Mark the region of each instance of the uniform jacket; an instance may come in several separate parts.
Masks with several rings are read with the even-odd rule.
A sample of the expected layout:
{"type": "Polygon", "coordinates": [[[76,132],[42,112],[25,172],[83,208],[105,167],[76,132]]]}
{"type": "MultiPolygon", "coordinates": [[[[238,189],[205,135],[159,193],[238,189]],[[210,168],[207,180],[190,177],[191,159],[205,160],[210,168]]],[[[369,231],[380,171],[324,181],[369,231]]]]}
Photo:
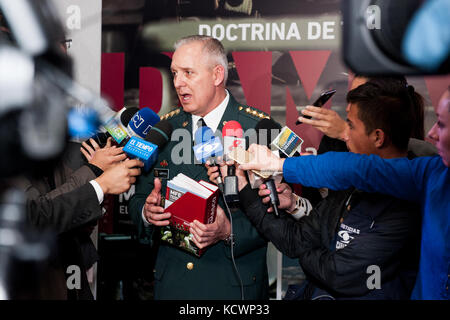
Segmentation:
{"type": "MultiPolygon", "coordinates": [[[[155,299],[241,299],[239,280],[233,268],[230,249],[222,240],[208,248],[204,254],[199,258],[164,243],[153,242],[153,246],[159,246],[155,268],[155,299]]],[[[232,213],[233,229],[235,236],[236,244],[234,248],[234,255],[236,263],[244,288],[244,299],[267,299],[268,281],[266,259],[267,242],[252,225],[240,208],[232,213]]],[[[179,173],[183,173],[197,181],[201,180],[208,181],[207,171],[203,164],[193,164],[192,138],[187,156],[183,151],[176,147],[179,142],[177,137],[176,128],[185,128],[191,137],[192,131],[191,115],[178,108],[160,119],[168,119],[173,126],[174,130],[171,141],[160,152],[153,168],[164,168],[169,169],[169,180],[179,173]],[[171,155],[172,151],[187,158],[188,164],[175,164],[171,155]]],[[[146,198],[153,189],[154,173],[152,168],[149,173],[140,175],[136,184],[136,191],[130,202],[129,211],[134,222],[138,227],[143,240],[152,238],[152,233],[159,234],[156,227],[144,227],[142,219],[142,209],[146,198]]],[[[224,123],[230,120],[235,120],[239,122],[244,130],[255,127],[256,123],[267,115],[257,110],[237,103],[230,94],[230,100],[217,130],[222,130],[224,123]]],[[[162,182],[162,195],[165,195],[166,183],[165,178],[162,182]]],[[[224,208],[223,202],[219,201],[219,205],[224,208]]]]}

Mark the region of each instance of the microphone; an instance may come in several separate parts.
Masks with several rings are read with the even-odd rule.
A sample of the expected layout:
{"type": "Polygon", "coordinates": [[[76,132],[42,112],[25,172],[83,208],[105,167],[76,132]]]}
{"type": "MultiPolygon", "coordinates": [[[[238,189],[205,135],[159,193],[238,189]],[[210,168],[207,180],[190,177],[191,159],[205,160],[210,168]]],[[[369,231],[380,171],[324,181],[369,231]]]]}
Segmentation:
{"type": "Polygon", "coordinates": [[[127,112],[128,110],[121,114],[120,118],[120,122],[117,126],[118,121],[111,121],[112,126],[107,127],[107,130],[111,135],[119,146],[124,146],[128,141],[131,137],[136,136],[144,139],[153,125],[155,125],[160,119],[158,115],[154,111],[149,108],[144,108],[135,112],[127,112]],[[113,135],[111,131],[114,133],[113,135]]]}
{"type": "Polygon", "coordinates": [[[137,108],[128,108],[118,115],[117,114],[112,117],[103,124],[103,126],[113,139],[119,145],[128,137],[128,133],[126,127],[131,119],[135,115],[137,108]]]}
{"type": "MultiPolygon", "coordinates": [[[[274,134],[278,134],[281,127],[271,119],[261,119],[255,127],[258,133],[258,144],[264,144],[270,148],[271,141],[274,134]]],[[[273,178],[270,178],[265,181],[267,188],[270,192],[270,202],[274,210],[275,216],[279,217],[278,206],[280,204],[276,187],[275,183],[273,178]]]]}
{"type": "MultiPolygon", "coordinates": [[[[233,151],[234,148],[240,147],[245,150],[246,146],[245,139],[241,137],[243,137],[243,131],[242,127],[239,122],[233,120],[227,122],[224,126],[222,130],[223,139],[224,143],[224,151],[226,155],[233,151]]],[[[238,179],[235,173],[235,167],[231,165],[228,169],[227,176],[225,177],[224,190],[225,200],[231,204],[235,204],[239,202],[238,185],[238,179]]],[[[219,169],[219,178],[221,179],[219,169]]]]}
{"type": "Polygon", "coordinates": [[[223,155],[223,148],[220,137],[215,137],[213,131],[208,127],[204,126],[199,128],[198,128],[194,135],[194,140],[196,144],[193,147],[194,155],[196,159],[202,163],[206,163],[209,159],[209,163],[216,162],[214,157],[221,156],[223,155]]]}
{"type": "Polygon", "coordinates": [[[272,141],[272,145],[277,148],[287,157],[298,156],[300,155],[301,146],[304,140],[297,135],[288,127],[283,127],[279,135],[272,141]]]}
{"type": "Polygon", "coordinates": [[[147,172],[156,160],[158,151],[166,145],[170,139],[173,129],[173,128],[169,121],[164,120],[159,122],[149,130],[145,140],[138,137],[134,136],[129,139],[124,147],[123,151],[127,154],[129,158],[136,158],[144,163],[144,171],[147,172]]]}
{"type": "MultiPolygon", "coordinates": [[[[104,125],[109,122],[114,118],[117,124],[117,122],[122,126],[127,126],[132,118],[140,109],[136,107],[124,107],[116,113],[111,117],[99,128],[101,130],[94,135],[90,137],[96,141],[99,146],[104,147],[106,143],[108,138],[113,136],[106,130],[104,125]]],[[[88,138],[85,142],[91,145],[88,138]]],[[[113,138],[116,143],[117,140],[113,138]]]]}
{"type": "Polygon", "coordinates": [[[128,125],[130,121],[137,112],[139,112],[139,108],[137,107],[131,107],[129,108],[124,107],[119,111],[115,117],[118,119],[120,118],[120,121],[123,126],[128,125]]]}
{"type": "MultiPolygon", "coordinates": [[[[211,166],[217,166],[216,156],[221,156],[223,153],[223,148],[219,137],[214,136],[213,131],[208,127],[204,126],[199,128],[198,128],[194,135],[194,140],[196,143],[193,148],[196,159],[202,163],[209,162],[211,166]]],[[[218,169],[219,175],[217,179],[217,183],[220,191],[224,194],[225,190],[223,181],[221,176],[220,169],[218,169]]]]}
{"type": "Polygon", "coordinates": [[[149,131],[154,125],[160,121],[160,117],[151,109],[147,107],[141,109],[131,117],[127,123],[127,127],[126,128],[129,136],[136,136],[143,139],[148,135],[149,131]]]}
{"type": "Polygon", "coordinates": [[[227,122],[224,126],[222,130],[222,134],[224,143],[224,153],[227,154],[231,152],[233,148],[240,147],[246,150],[246,142],[243,136],[243,130],[239,122],[233,120],[227,122]]]}
{"type": "Polygon", "coordinates": [[[236,204],[239,202],[238,183],[238,179],[236,175],[235,174],[235,167],[233,166],[228,166],[227,172],[227,176],[224,179],[224,193],[225,201],[229,204],[236,204]]]}

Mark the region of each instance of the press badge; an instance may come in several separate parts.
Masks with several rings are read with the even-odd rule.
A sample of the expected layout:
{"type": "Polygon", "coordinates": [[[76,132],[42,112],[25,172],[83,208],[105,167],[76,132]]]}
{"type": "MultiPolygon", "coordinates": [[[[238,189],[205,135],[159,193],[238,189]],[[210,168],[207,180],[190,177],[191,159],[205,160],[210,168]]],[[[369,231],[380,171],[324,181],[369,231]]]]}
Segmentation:
{"type": "Polygon", "coordinates": [[[154,171],[154,177],[156,178],[165,179],[169,179],[169,169],[157,168],[155,168],[154,171]]]}

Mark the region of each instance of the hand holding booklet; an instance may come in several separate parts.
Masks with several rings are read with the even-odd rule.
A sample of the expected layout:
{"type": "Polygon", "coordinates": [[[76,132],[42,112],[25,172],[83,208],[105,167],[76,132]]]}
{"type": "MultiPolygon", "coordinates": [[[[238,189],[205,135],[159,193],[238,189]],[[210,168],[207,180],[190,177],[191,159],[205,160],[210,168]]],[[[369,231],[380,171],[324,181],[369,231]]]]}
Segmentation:
{"type": "Polygon", "coordinates": [[[215,221],[216,212],[218,200],[218,187],[202,180],[198,182],[181,173],[167,182],[164,212],[172,213],[169,226],[161,228],[161,239],[166,242],[188,252],[200,257],[204,250],[198,248],[192,241],[192,235],[189,231],[189,227],[190,223],[196,220],[204,224],[209,224],[215,221]]]}

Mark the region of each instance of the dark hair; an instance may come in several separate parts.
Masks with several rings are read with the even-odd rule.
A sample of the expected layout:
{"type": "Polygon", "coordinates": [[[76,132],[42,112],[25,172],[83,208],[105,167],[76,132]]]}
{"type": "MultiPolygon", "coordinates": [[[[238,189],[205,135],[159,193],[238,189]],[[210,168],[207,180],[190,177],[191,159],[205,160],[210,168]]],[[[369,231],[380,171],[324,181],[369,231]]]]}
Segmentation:
{"type": "Polygon", "coordinates": [[[388,94],[397,95],[401,96],[406,94],[408,98],[409,104],[412,110],[414,119],[410,138],[414,138],[424,140],[425,135],[424,122],[424,100],[422,96],[415,91],[414,87],[408,84],[405,77],[401,76],[397,77],[373,77],[369,78],[369,82],[375,83],[384,91],[388,94]]]}
{"type": "Polygon", "coordinates": [[[394,90],[386,90],[383,86],[374,81],[370,81],[348,92],[347,97],[347,102],[358,105],[358,116],[364,124],[366,128],[366,133],[369,134],[376,129],[382,129],[387,138],[395,147],[401,151],[406,151],[408,146],[409,139],[411,136],[416,118],[415,113],[411,105],[408,89],[405,87],[401,93],[394,90]]]}
{"type": "Polygon", "coordinates": [[[355,75],[355,77],[362,77],[367,78],[369,82],[376,84],[387,96],[396,95],[401,96],[406,94],[413,113],[413,124],[410,137],[422,140],[425,138],[424,117],[424,98],[420,94],[415,91],[414,87],[408,84],[406,78],[400,75],[398,76],[385,77],[375,76],[368,77],[361,75],[355,75]]]}

